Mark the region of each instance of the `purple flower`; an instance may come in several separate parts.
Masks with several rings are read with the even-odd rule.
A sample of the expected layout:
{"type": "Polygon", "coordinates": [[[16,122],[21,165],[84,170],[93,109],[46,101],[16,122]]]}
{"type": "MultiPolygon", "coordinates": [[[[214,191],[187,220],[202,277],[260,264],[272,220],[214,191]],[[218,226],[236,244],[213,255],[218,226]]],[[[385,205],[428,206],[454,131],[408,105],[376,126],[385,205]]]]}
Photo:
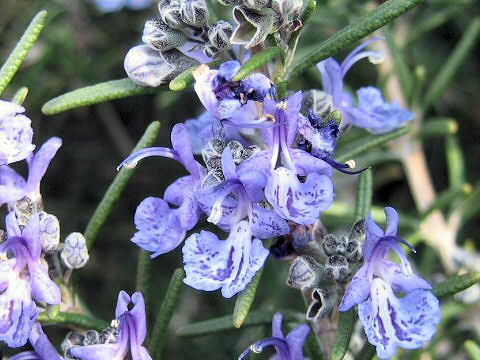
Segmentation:
{"type": "Polygon", "coordinates": [[[26,111],[22,106],[9,102],[0,100],[0,166],[23,160],[33,151],[35,147],[32,143],[33,131],[31,127],[31,119],[21,114],[26,111]]]}
{"type": "Polygon", "coordinates": [[[39,323],[35,323],[30,334],[29,338],[30,342],[34,349],[34,351],[26,351],[18,354],[10,358],[10,360],[63,360],[63,357],[61,357],[55,348],[51,343],[48,338],[43,331],[42,327],[39,323]]]}
{"type": "Polygon", "coordinates": [[[147,331],[144,298],[140,292],[135,292],[131,297],[124,291],[120,291],[118,298],[117,305],[115,314],[119,330],[118,341],[114,343],[89,345],[85,346],[75,346],[70,349],[72,355],[82,360],[103,360],[107,359],[118,360],[124,359],[129,351],[133,360],[152,360],[146,348],[142,345],[145,339],[147,331]],[[129,310],[130,303],[134,306],[129,310]]]}
{"type": "MultiPolygon", "coordinates": [[[[237,61],[229,61],[222,64],[218,70],[210,70],[207,65],[201,65],[193,74],[196,81],[194,88],[200,100],[209,113],[220,120],[234,118],[236,120],[243,111],[252,112],[256,112],[256,106],[255,101],[263,101],[271,87],[271,81],[265,76],[261,74],[253,74],[241,81],[233,81],[234,76],[241,66],[237,61]]],[[[239,125],[245,126],[250,124],[243,122],[239,125]]]]}
{"type": "Polygon", "coordinates": [[[300,111],[302,100],[302,92],[297,92],[286,100],[279,102],[266,98],[264,102],[264,116],[271,119],[275,126],[263,127],[263,136],[268,149],[254,155],[241,164],[239,171],[240,175],[247,174],[253,171],[264,171],[267,176],[265,191],[265,197],[282,218],[293,221],[299,224],[312,224],[318,219],[322,212],[328,208],[333,201],[334,195],[331,166],[322,160],[315,157],[303,150],[291,148],[297,135],[298,129],[298,121],[301,116],[300,111]],[[278,167],[279,162],[285,165],[278,167]],[[299,176],[304,178],[300,181],[299,176]]]}
{"type": "Polygon", "coordinates": [[[205,174],[205,169],[194,159],[188,131],[184,124],[176,124],[172,130],[171,138],[173,149],[158,147],[147,148],[136,153],[124,160],[120,166],[134,167],[139,160],[151,156],[159,156],[171,158],[181,162],[190,173],[189,176],[181,177],[168,187],[164,194],[164,199],[151,197],[147,198],[138,206],[135,216],[135,224],[138,230],[132,239],[137,245],[149,251],[154,252],[153,257],[170,251],[177,247],[183,240],[187,230],[191,230],[197,223],[201,214],[201,210],[196,201],[194,195],[201,185],[202,180],[205,174]],[[171,209],[169,203],[177,207],[171,209]]]}
{"type": "Polygon", "coordinates": [[[0,206],[7,203],[12,208],[16,201],[28,197],[35,203],[41,201],[40,187],[40,183],[51,161],[62,144],[61,138],[53,137],[44,144],[36,154],[32,155],[27,159],[29,172],[27,181],[8,166],[0,166],[0,206]]]}
{"type": "Polygon", "coordinates": [[[263,246],[261,240],[253,238],[248,221],[241,221],[232,228],[227,240],[221,240],[213,233],[206,231],[202,231],[198,234],[194,234],[187,238],[183,247],[184,267],[186,274],[184,281],[187,285],[199,290],[212,291],[220,288],[224,297],[229,298],[241,291],[250,283],[257,271],[261,269],[269,252],[263,246]]]}
{"type": "Polygon", "coordinates": [[[380,40],[380,38],[374,38],[364,43],[351,52],[340,66],[333,58],[326,59],[317,65],[321,73],[324,86],[324,91],[332,96],[333,104],[343,112],[345,117],[346,123],[351,123],[358,127],[364,128],[375,134],[385,133],[395,129],[414,118],[414,113],[408,110],[401,108],[397,102],[393,103],[389,103],[384,100],[381,92],[378,88],[370,87],[362,88],[357,91],[358,101],[358,105],[355,106],[353,97],[348,92],[344,91],[343,84],[344,78],[351,67],[360,60],[367,57],[374,61],[380,61],[384,58],[382,54],[374,51],[362,50],[367,46],[374,42],[380,40]]]}
{"type": "Polygon", "coordinates": [[[12,212],[7,215],[6,220],[7,240],[0,245],[0,252],[9,252],[13,254],[15,259],[14,271],[20,273],[27,267],[30,278],[32,295],[35,300],[53,305],[58,305],[61,301],[61,293],[57,284],[50,279],[48,272],[48,265],[41,256],[42,251],[39,224],[39,218],[38,214],[34,214],[26,226],[20,229],[15,213],[12,212]]]}
{"type": "Polygon", "coordinates": [[[31,294],[31,286],[29,276],[16,268],[17,260],[12,259],[0,261],[0,336],[0,341],[5,341],[9,347],[22,347],[27,341],[33,325],[38,314],[35,303],[33,302],[31,294]]]}
{"type": "Polygon", "coordinates": [[[146,8],[150,6],[153,2],[153,0],[94,0],[94,3],[99,10],[104,13],[120,11],[122,8],[127,7],[132,10],[141,10],[146,8]]]}
{"type": "Polygon", "coordinates": [[[373,220],[371,215],[366,224],[366,239],[364,247],[364,255],[365,263],[357,272],[347,290],[340,306],[340,311],[345,311],[358,304],[358,313],[370,343],[377,347],[378,358],[389,358],[393,356],[397,348],[416,349],[421,347],[432,338],[436,330],[436,326],[440,321],[441,313],[438,299],[430,292],[431,287],[424,279],[413,273],[411,266],[399,243],[409,245],[406,241],[397,236],[398,220],[398,214],[393,208],[387,207],[385,211],[387,219],[387,227],[384,232],[373,220]],[[393,250],[400,260],[400,264],[388,259],[388,254],[393,250]],[[398,298],[396,294],[405,294],[398,298]]]}
{"type": "Polygon", "coordinates": [[[275,346],[276,356],[272,358],[275,360],[307,360],[303,353],[303,348],[310,331],[309,325],[303,324],[298,326],[294,329],[285,337],[282,330],[282,323],[283,317],[281,313],[276,313],[273,319],[272,326],[272,337],[261,340],[252,345],[239,356],[239,360],[244,359],[250,352],[258,353],[262,352],[265,347],[270,346],[275,346]]]}

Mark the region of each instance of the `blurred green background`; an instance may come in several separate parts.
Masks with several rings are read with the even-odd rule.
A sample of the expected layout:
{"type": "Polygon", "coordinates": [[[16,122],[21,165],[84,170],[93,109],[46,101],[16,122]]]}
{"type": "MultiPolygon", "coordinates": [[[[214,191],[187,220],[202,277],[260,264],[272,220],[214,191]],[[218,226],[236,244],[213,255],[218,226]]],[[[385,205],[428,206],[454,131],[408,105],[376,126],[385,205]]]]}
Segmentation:
{"type": "MultiPolygon", "coordinates": [[[[39,40],[3,97],[8,100],[21,85],[31,89],[24,105],[35,129],[35,142],[39,145],[52,136],[62,137],[64,143],[43,181],[42,187],[46,209],[60,218],[63,237],[74,231],[83,231],[90,217],[116,172],[115,168],[130,150],[152,120],[161,120],[162,128],[157,145],[170,146],[170,130],[174,124],[199,115],[202,110],[193,90],[175,93],[161,90],[151,95],[144,95],[78,109],[53,116],[41,115],[41,107],[46,101],[62,93],[95,83],[125,77],[122,60],[129,48],[139,43],[145,20],[156,16],[156,4],[143,11],[124,10],[112,13],[102,13],[88,0],[2,0],[0,4],[0,61],[4,61],[36,12],[45,9],[49,12],[47,25],[39,40]]],[[[147,196],[162,196],[165,187],[185,172],[181,165],[167,159],[153,158],[142,162],[122,198],[98,237],[89,262],[76,276],[79,293],[94,313],[105,320],[113,319],[117,293],[123,289],[131,293],[135,287],[135,278],[137,247],[129,241],[134,232],[133,217],[137,204],[147,196]]],[[[453,50],[474,15],[480,15],[478,1],[439,1],[426,2],[403,17],[408,20],[408,40],[402,54],[412,70],[419,65],[425,65],[427,86],[453,50]]],[[[255,328],[195,339],[179,339],[174,336],[175,330],[182,325],[231,313],[235,301],[223,299],[219,293],[197,292],[185,286],[181,301],[172,320],[164,352],[164,359],[235,359],[242,350],[255,340],[270,334],[269,328],[255,328]]],[[[448,88],[424,118],[440,116],[457,119],[459,126],[457,137],[465,155],[467,183],[478,185],[480,169],[480,109],[479,105],[480,81],[479,75],[480,51],[478,45],[458,72],[448,88]]],[[[477,293],[470,291],[470,298],[461,297],[450,301],[445,307],[442,329],[434,344],[421,358],[465,359],[463,343],[466,339],[478,339],[480,323],[477,293]]],[[[358,0],[318,1],[316,13],[301,39],[299,55],[365,13],[369,2],[358,0]]],[[[374,167],[374,204],[380,206],[391,205],[413,218],[418,216],[400,165],[394,161],[374,167]]],[[[258,309],[294,308],[304,312],[304,303],[299,292],[284,285],[288,264],[271,258],[268,263],[254,307],[258,309]]],[[[153,260],[154,285],[147,305],[151,320],[158,308],[172,272],[181,265],[181,248],[153,260]]],[[[439,192],[448,187],[444,137],[434,137],[423,141],[435,186],[439,192]]],[[[441,279],[443,271],[434,251],[420,243],[415,259],[422,275],[433,281],[441,279]]],[[[347,82],[353,89],[367,85],[380,85],[375,67],[366,61],[357,65],[348,75],[347,82]]],[[[473,215],[463,226],[458,238],[459,243],[475,248],[478,244],[480,224],[474,210],[473,215]]],[[[337,199],[353,205],[356,178],[341,175],[337,177],[337,199]]],[[[292,89],[321,88],[318,74],[313,71],[292,83],[292,89]]],[[[327,225],[332,232],[346,231],[351,223],[326,216],[327,225]]],[[[360,138],[366,133],[354,130],[348,138],[360,138]]],[[[400,353],[401,358],[410,359],[418,355],[400,353]]],[[[66,333],[56,330],[54,334],[57,340],[66,333]]]]}

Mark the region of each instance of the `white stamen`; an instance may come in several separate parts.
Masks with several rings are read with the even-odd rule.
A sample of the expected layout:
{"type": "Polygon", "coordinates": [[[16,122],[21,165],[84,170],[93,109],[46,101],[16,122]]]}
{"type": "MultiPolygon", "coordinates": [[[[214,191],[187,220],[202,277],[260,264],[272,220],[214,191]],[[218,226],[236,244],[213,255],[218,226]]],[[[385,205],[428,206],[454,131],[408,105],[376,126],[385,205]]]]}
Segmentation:
{"type": "Polygon", "coordinates": [[[286,111],[288,108],[288,102],[286,101],[282,101],[278,103],[277,102],[276,108],[277,106],[277,109],[286,111]]]}
{"type": "Polygon", "coordinates": [[[222,217],[223,213],[222,205],[223,199],[220,199],[216,201],[208,218],[206,220],[216,225],[217,224],[219,223],[222,217]]]}
{"type": "Polygon", "coordinates": [[[379,64],[384,62],[385,58],[385,57],[384,53],[380,52],[379,52],[374,56],[369,56],[368,59],[372,64],[379,64]]]}
{"type": "Polygon", "coordinates": [[[117,319],[115,319],[111,321],[111,327],[116,328],[118,328],[120,325],[120,321],[117,319]]]}

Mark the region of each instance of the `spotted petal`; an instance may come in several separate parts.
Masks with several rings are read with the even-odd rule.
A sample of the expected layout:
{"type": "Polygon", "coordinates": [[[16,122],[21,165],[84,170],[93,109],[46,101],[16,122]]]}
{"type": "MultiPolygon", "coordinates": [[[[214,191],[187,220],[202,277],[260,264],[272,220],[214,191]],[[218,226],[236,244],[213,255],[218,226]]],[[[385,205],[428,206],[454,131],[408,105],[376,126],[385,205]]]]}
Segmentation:
{"type": "Polygon", "coordinates": [[[291,231],[287,221],[279,216],[275,211],[266,209],[257,205],[253,205],[252,212],[250,218],[250,227],[253,235],[261,239],[266,239],[287,234],[291,231]]]}
{"type": "Polygon", "coordinates": [[[288,220],[294,221],[300,224],[312,224],[319,218],[321,213],[329,207],[333,201],[334,197],[333,184],[330,178],[324,175],[320,175],[316,173],[312,173],[308,175],[304,183],[300,182],[295,173],[287,168],[281,167],[272,172],[265,189],[265,194],[267,199],[272,205],[279,215],[288,220]]]}
{"type": "Polygon", "coordinates": [[[365,263],[357,272],[353,278],[346,291],[339,308],[340,311],[347,311],[354,306],[360,304],[366,300],[370,293],[371,283],[373,274],[369,273],[369,264],[365,263]]]}
{"type": "Polygon", "coordinates": [[[359,305],[358,309],[359,317],[364,327],[369,342],[377,347],[377,354],[379,358],[384,359],[391,358],[399,347],[407,349],[416,349],[421,347],[431,340],[441,319],[441,313],[438,299],[429,291],[420,289],[411,292],[402,298],[397,298],[393,293],[391,288],[381,278],[375,278],[372,283],[371,298],[359,305]]]}

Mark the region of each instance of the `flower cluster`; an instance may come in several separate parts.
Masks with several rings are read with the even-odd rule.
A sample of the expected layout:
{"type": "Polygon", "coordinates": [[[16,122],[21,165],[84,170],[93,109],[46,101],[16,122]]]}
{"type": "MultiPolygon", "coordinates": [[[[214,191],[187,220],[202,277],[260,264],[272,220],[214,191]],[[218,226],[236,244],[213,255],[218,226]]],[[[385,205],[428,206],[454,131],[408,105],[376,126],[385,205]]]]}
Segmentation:
{"type": "MultiPolygon", "coordinates": [[[[61,276],[59,269],[49,273],[53,263],[52,259],[61,251],[62,258],[72,250],[67,243],[60,248],[60,226],[57,217],[45,211],[40,189],[40,183],[50,163],[62,144],[61,139],[55,137],[50,139],[34,153],[35,146],[32,142],[33,133],[30,120],[23,114],[25,108],[10,102],[0,100],[0,159],[0,204],[7,212],[5,219],[5,238],[0,244],[0,275],[1,283],[0,304],[1,314],[0,339],[12,347],[21,347],[30,339],[34,347],[41,335],[41,330],[36,322],[37,316],[47,306],[60,304],[62,299],[60,287],[51,277],[50,273],[61,276]],[[25,160],[28,165],[28,176],[24,179],[10,164],[25,160]]],[[[88,257],[88,252],[83,251],[84,265],[88,257]]],[[[82,235],[77,245],[86,244],[82,235]]]]}

